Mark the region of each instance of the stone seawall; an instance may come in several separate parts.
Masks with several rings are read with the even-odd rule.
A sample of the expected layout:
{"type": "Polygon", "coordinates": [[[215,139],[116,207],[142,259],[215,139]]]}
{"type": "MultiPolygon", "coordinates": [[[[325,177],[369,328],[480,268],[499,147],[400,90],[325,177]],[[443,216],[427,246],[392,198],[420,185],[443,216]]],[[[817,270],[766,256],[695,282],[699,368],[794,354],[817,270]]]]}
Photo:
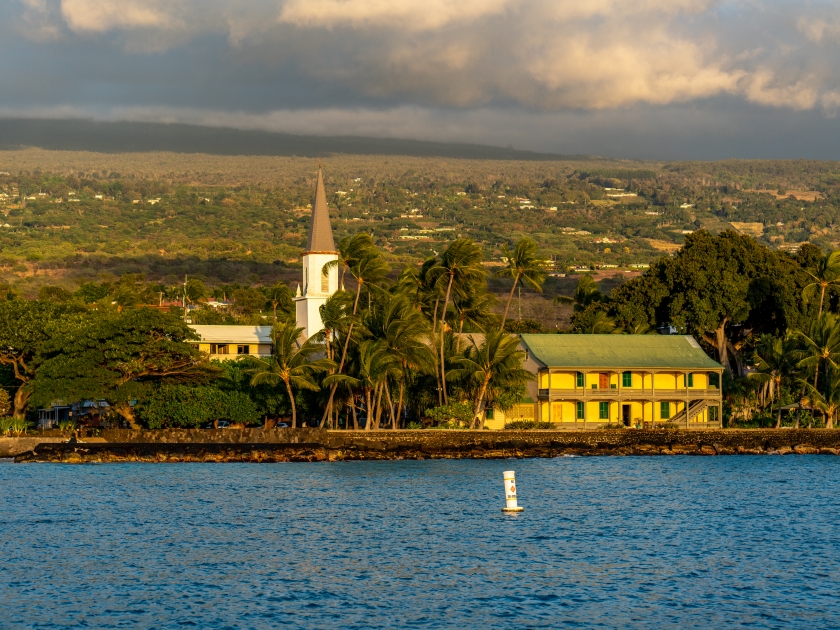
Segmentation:
{"type": "Polygon", "coordinates": [[[32,450],[39,444],[48,443],[57,443],[65,441],[68,438],[56,437],[36,437],[0,437],[0,458],[9,458],[14,457],[32,450]]]}
{"type": "Polygon", "coordinates": [[[102,433],[109,443],[40,444],[33,451],[20,455],[15,461],[96,462],[132,461],[155,462],[272,462],[410,459],[454,459],[463,458],[492,459],[514,457],[553,457],[565,455],[689,455],[772,454],[840,454],[840,430],[722,430],[700,431],[663,430],[569,431],[403,431],[359,432],[275,429],[270,431],[244,429],[211,431],[115,431],[102,433]]]}

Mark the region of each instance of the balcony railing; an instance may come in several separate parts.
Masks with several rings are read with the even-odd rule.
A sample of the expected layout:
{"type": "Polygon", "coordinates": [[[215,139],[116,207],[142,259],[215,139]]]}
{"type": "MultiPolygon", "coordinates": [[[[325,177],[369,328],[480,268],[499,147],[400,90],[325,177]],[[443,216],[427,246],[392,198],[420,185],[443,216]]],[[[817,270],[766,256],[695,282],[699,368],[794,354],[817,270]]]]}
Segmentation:
{"type": "Polygon", "coordinates": [[[542,398],[559,399],[571,398],[584,399],[625,398],[662,396],[682,399],[687,398],[695,399],[700,398],[718,398],[721,394],[719,388],[658,388],[654,389],[648,388],[639,388],[624,387],[607,389],[597,388],[578,388],[574,389],[548,388],[538,388],[538,396],[542,398]]]}

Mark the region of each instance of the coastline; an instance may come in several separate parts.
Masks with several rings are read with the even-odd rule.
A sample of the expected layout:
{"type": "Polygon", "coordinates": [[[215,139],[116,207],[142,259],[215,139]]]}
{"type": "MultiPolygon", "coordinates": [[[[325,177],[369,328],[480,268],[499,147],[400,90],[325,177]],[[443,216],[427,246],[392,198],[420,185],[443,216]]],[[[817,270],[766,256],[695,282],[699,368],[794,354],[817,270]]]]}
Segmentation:
{"type": "Polygon", "coordinates": [[[544,458],[563,456],[773,455],[796,454],[840,455],[840,430],[788,429],[654,430],[566,431],[447,431],[419,430],[366,432],[362,431],[330,431],[314,429],[245,429],[241,430],[173,430],[143,431],[121,430],[105,431],[97,442],[41,442],[15,454],[15,462],[101,463],[114,462],[304,462],[382,460],[544,458]]]}

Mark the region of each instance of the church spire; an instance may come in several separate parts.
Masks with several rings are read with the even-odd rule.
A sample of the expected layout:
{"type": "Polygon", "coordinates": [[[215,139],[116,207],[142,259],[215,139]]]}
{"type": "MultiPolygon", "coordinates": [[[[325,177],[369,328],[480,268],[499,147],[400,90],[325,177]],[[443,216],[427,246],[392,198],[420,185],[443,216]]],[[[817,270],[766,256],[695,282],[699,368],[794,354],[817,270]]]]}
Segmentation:
{"type": "Polygon", "coordinates": [[[315,195],[312,206],[311,224],[306,252],[314,252],[331,253],[335,252],[335,245],[327,206],[326,197],[321,169],[319,165],[315,195]]]}

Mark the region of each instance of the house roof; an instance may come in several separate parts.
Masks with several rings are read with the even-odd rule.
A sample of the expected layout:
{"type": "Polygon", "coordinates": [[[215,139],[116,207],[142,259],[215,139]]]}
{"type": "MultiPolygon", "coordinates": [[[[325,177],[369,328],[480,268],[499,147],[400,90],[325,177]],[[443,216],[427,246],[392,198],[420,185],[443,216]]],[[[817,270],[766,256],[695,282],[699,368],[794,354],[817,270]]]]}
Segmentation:
{"type": "Polygon", "coordinates": [[[321,169],[319,167],[315,194],[312,206],[312,210],[310,230],[307,245],[306,252],[335,252],[336,250],[330,221],[321,169]]]}
{"type": "Polygon", "coordinates": [[[272,326],[215,325],[191,325],[190,327],[198,333],[202,342],[207,343],[238,344],[271,344],[272,326]]]}
{"type": "Polygon", "coordinates": [[[522,334],[521,337],[534,359],[548,367],[590,368],[709,369],[723,369],[720,364],[708,357],[693,337],[672,335],[568,334],[522,334]]]}

